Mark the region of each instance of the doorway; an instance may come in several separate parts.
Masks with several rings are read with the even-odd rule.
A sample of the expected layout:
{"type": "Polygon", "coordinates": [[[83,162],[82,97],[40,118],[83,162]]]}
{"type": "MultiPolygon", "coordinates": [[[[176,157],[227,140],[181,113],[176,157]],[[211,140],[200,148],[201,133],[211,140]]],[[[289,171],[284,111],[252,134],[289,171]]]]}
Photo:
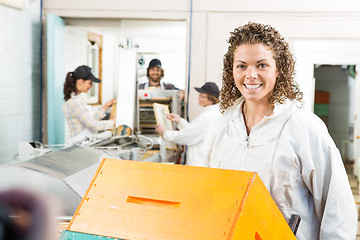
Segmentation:
{"type": "Polygon", "coordinates": [[[354,131],[355,87],[355,65],[338,65],[316,64],[314,66],[315,88],[314,109],[314,113],[322,119],[326,125],[330,134],[341,153],[344,162],[354,162],[353,152],[354,144],[353,145],[354,131]]]}

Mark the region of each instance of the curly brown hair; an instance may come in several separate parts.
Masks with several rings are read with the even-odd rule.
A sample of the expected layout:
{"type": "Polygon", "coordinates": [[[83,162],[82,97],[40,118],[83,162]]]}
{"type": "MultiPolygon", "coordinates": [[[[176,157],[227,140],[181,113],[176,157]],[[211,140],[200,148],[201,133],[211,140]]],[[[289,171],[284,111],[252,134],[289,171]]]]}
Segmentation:
{"type": "Polygon", "coordinates": [[[228,41],[229,45],[227,53],[224,56],[223,63],[222,86],[220,93],[220,109],[222,113],[233,104],[235,100],[242,96],[240,92],[236,87],[233,75],[233,69],[234,53],[238,46],[245,44],[263,44],[267,46],[272,50],[276,64],[278,74],[273,92],[269,97],[269,104],[282,103],[287,99],[295,99],[302,102],[303,93],[299,89],[298,85],[294,80],[295,73],[294,70],[295,61],[292,54],[289,49],[289,46],[286,40],[281,36],[279,32],[269,25],[257,23],[250,22],[238,28],[233,31],[228,41]]]}

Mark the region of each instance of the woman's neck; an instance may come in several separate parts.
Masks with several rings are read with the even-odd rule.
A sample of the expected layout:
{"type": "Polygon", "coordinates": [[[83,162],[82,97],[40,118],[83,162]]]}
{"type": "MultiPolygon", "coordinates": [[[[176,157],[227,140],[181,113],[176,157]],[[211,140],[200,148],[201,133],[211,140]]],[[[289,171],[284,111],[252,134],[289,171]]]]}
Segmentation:
{"type": "Polygon", "coordinates": [[[265,116],[269,116],[272,114],[274,107],[272,104],[268,103],[261,104],[249,102],[245,101],[242,108],[242,112],[244,117],[244,121],[247,129],[247,133],[249,134],[253,127],[259,123],[265,116]]]}

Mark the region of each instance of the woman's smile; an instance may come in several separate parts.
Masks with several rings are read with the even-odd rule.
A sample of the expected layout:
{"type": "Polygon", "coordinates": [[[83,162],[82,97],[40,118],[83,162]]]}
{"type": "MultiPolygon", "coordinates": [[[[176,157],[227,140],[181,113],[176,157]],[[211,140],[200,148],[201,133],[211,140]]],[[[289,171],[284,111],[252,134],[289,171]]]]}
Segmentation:
{"type": "Polygon", "coordinates": [[[263,85],[261,84],[256,84],[258,85],[252,84],[243,84],[246,89],[251,90],[255,90],[261,87],[263,85]]]}

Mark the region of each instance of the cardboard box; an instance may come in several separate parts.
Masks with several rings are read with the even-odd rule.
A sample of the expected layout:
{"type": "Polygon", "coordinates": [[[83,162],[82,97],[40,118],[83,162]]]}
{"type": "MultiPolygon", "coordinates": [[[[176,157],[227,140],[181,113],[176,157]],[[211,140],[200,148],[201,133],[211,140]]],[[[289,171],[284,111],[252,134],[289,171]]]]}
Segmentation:
{"type": "Polygon", "coordinates": [[[273,239],[282,240],[296,239],[282,215],[258,175],[253,172],[238,171],[144,162],[110,159],[104,159],[100,166],[70,223],[67,230],[77,233],[93,234],[118,239],[151,239],[184,240],[197,239],[201,240],[212,239],[254,239],[258,240],[273,239]]]}

